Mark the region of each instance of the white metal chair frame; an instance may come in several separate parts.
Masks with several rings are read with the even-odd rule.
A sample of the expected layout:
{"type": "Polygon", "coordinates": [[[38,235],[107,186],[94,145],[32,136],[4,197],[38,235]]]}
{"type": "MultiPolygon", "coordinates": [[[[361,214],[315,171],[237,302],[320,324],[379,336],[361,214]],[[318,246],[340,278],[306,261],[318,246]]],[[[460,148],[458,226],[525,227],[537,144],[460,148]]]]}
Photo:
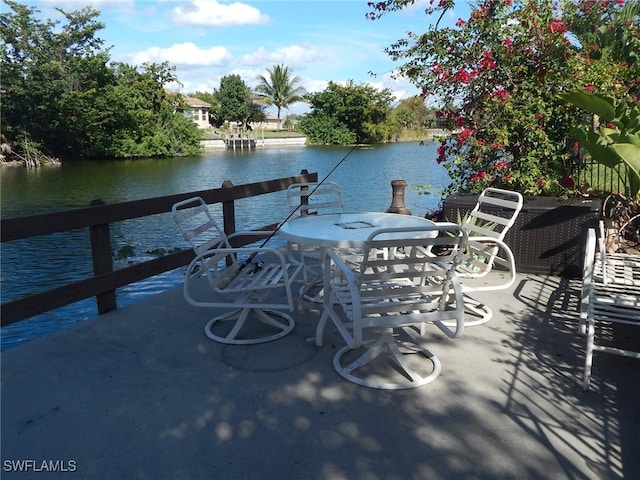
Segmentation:
{"type": "Polygon", "coordinates": [[[430,351],[412,338],[409,342],[400,341],[398,335],[410,334],[409,329],[399,327],[416,327],[423,336],[426,323],[434,323],[447,337],[456,338],[462,335],[464,327],[464,307],[462,289],[455,270],[461,260],[467,234],[463,228],[454,224],[442,224],[436,226],[380,229],[371,234],[366,242],[362,261],[355,272],[336,251],[328,251],[332,269],[325,269],[326,280],[330,285],[329,302],[325,302],[325,310],[317,327],[316,344],[322,346],[325,326],[329,318],[347,343],[337,352],[333,361],[335,370],[346,379],[360,385],[382,389],[400,389],[415,388],[431,382],[441,373],[440,360],[430,351]],[[372,378],[361,371],[382,354],[389,354],[389,358],[403,378],[399,380],[383,381],[372,378]],[[405,355],[419,353],[431,362],[432,370],[424,375],[408,365],[405,355]],[[365,354],[343,366],[343,358],[348,352],[364,346],[365,354]],[[429,251],[433,246],[448,247],[443,255],[436,257],[429,251]],[[434,231],[441,235],[436,238],[423,238],[434,231]],[[448,326],[448,321],[454,321],[454,327],[448,326]],[[367,339],[364,334],[369,333],[373,338],[367,339]]]}
{"type": "Polygon", "coordinates": [[[344,210],[344,202],[342,198],[342,191],[338,184],[334,182],[308,182],[290,184],[286,191],[288,204],[291,213],[295,211],[301,216],[325,213],[342,213],[344,210]]]}
{"type": "Polygon", "coordinates": [[[205,334],[213,340],[228,344],[252,344],[268,342],[284,336],[291,332],[295,325],[293,318],[280,310],[294,311],[295,305],[291,287],[302,266],[290,263],[281,250],[257,245],[233,247],[234,239],[241,237],[245,240],[254,236],[256,242],[269,236],[272,232],[253,231],[236,233],[226,236],[213,219],[203,198],[197,197],[174,204],[172,210],[174,220],[181,229],[184,238],[190,243],[196,254],[187,269],[184,286],[184,296],[188,303],[197,307],[220,308],[233,311],[216,316],[205,325],[205,334]],[[250,319],[255,319],[269,326],[269,333],[262,332],[257,336],[247,336],[244,327],[250,319]],[[218,298],[212,298],[210,292],[203,298],[195,293],[195,286],[204,275],[207,279],[210,287],[218,298]],[[287,301],[268,300],[276,288],[283,290],[287,301]]]}
{"type": "Polygon", "coordinates": [[[465,255],[457,270],[458,275],[461,279],[466,304],[469,311],[476,319],[467,318],[466,327],[485,323],[492,318],[492,312],[490,308],[482,303],[471,298],[468,294],[476,292],[491,291],[506,289],[512,286],[516,279],[516,268],[514,256],[508,245],[504,242],[504,238],[509,230],[514,224],[523,206],[523,197],[520,193],[496,188],[487,188],[481,193],[475,206],[468,214],[463,225],[469,237],[468,247],[465,255]],[[507,273],[503,282],[476,285],[471,281],[465,283],[465,279],[470,280],[481,279],[490,273],[496,264],[507,273]],[[501,214],[497,214],[491,210],[500,209],[501,214]]]}
{"type": "Polygon", "coordinates": [[[594,229],[589,229],[587,233],[583,270],[583,281],[581,298],[579,331],[587,337],[583,378],[583,388],[589,390],[593,360],[593,353],[597,351],[639,359],[640,352],[616,347],[610,344],[606,345],[598,344],[595,331],[609,325],[622,324],[640,327],[640,257],[626,254],[607,254],[604,245],[604,230],[601,223],[598,239],[594,229]]]}
{"type": "MultiPolygon", "coordinates": [[[[340,186],[334,182],[307,182],[290,184],[286,192],[289,210],[297,216],[302,216],[337,213],[344,213],[344,203],[340,186]]],[[[303,286],[300,290],[299,297],[318,302],[321,301],[322,292],[315,296],[307,295],[310,289],[320,284],[322,279],[322,260],[319,248],[296,244],[287,244],[293,262],[299,259],[303,264],[303,286]]]]}

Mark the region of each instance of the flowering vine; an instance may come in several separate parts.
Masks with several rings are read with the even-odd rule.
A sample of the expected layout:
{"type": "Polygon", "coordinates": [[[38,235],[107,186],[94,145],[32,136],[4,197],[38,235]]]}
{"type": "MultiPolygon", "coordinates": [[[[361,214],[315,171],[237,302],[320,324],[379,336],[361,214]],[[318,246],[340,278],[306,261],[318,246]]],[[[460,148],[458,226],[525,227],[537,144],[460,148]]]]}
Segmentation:
{"type": "MultiPolygon", "coordinates": [[[[635,22],[621,22],[617,13],[626,7],[624,0],[479,0],[472,6],[468,19],[459,19],[451,26],[441,26],[445,13],[455,6],[454,0],[431,0],[424,13],[437,20],[424,34],[411,33],[385,50],[400,63],[398,74],[408,77],[422,92],[423,96],[433,98],[442,108],[437,113],[438,121],[451,133],[442,139],[437,151],[437,162],[446,168],[452,181],[446,192],[477,192],[489,186],[508,188],[532,195],[544,194],[561,195],[571,194],[576,189],[575,170],[580,158],[571,138],[570,130],[577,120],[577,111],[560,98],[559,93],[574,90],[618,92],[625,95],[634,89],[634,72],[628,66],[601,64],[602,43],[592,31],[607,33],[607,28],[637,30],[635,22]]],[[[369,3],[372,19],[415,3],[411,0],[387,0],[369,3]]]]}

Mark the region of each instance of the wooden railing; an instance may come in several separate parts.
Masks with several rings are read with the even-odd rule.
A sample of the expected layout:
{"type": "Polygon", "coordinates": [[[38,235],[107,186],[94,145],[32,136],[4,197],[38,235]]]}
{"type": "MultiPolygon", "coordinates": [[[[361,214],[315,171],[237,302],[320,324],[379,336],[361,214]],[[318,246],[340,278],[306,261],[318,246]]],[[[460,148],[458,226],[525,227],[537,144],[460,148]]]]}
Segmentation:
{"type": "MultiPolygon", "coordinates": [[[[32,237],[77,229],[89,228],[93,265],[93,276],[40,293],[27,296],[1,304],[0,315],[3,326],[91,297],[96,297],[99,315],[116,308],[116,289],[188,264],[194,256],[192,250],[185,250],[115,270],[113,266],[110,233],[110,224],[131,219],[170,212],[174,203],[199,195],[209,204],[222,203],[224,229],[228,234],[236,231],[235,208],[236,200],[285,190],[292,183],[317,181],[318,175],[302,170],[301,175],[236,186],[227,181],[219,188],[107,205],[100,200],[93,201],[89,207],[58,212],[6,219],[1,220],[0,233],[1,243],[32,237]]],[[[265,229],[276,229],[276,224],[261,227],[265,229]]]]}

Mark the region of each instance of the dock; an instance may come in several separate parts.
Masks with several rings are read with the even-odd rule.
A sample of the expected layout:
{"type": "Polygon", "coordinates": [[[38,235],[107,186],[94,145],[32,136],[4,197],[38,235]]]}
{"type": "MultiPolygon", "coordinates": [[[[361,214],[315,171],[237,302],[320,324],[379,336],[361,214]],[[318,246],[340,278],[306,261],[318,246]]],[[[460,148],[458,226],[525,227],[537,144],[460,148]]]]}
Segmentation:
{"type": "Polygon", "coordinates": [[[539,275],[520,275],[511,290],[476,295],[495,311],[490,323],[465,329],[463,337],[451,341],[432,326],[423,340],[442,361],[442,374],[433,383],[411,391],[378,391],[347,382],[332,369],[332,357],[343,344],[340,335],[328,326],[323,348],[312,343],[320,306],[306,301],[294,315],[297,327],[287,337],[261,345],[229,346],[213,342],[204,335],[203,326],[216,312],[188,305],[178,287],[2,353],[2,480],[34,478],[69,479],[303,480],[600,479],[640,478],[640,364],[632,359],[601,354],[595,359],[591,391],[581,389],[585,339],[578,334],[579,281],[539,275]]]}
{"type": "Polygon", "coordinates": [[[256,139],[251,137],[242,137],[231,135],[226,135],[224,138],[225,145],[227,149],[238,150],[250,150],[256,148],[256,139]]]}

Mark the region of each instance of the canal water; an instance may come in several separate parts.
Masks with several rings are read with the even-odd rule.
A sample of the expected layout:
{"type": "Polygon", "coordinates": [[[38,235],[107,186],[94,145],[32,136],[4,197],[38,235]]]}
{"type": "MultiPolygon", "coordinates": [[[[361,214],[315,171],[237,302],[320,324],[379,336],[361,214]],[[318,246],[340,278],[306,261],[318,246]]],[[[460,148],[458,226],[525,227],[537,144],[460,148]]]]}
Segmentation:
{"type": "MultiPolygon", "coordinates": [[[[412,214],[421,216],[439,206],[440,193],[449,181],[445,170],[436,163],[436,142],[410,142],[357,148],[352,152],[346,147],[268,147],[250,151],[214,151],[198,157],[112,161],[68,162],[61,166],[29,170],[18,168],[3,168],[0,173],[1,215],[6,218],[85,207],[94,199],[114,203],[220,187],[226,179],[237,185],[295,175],[303,169],[314,172],[322,179],[346,156],[329,178],[341,186],[347,211],[384,211],[391,205],[391,180],[406,179],[405,202],[412,214]],[[414,186],[431,185],[431,195],[420,194],[414,186]]],[[[2,303],[92,275],[88,231],[74,231],[5,243],[0,253],[2,303]]],[[[111,230],[115,268],[148,259],[177,247],[186,248],[168,214],[114,224],[111,230]]],[[[72,325],[97,315],[95,299],[86,300],[1,328],[1,349],[6,349],[72,325]]],[[[236,205],[238,229],[253,228],[282,220],[288,213],[283,192],[239,201],[236,205]]],[[[128,286],[117,291],[118,306],[123,306],[139,299],[162,292],[181,283],[185,269],[178,269],[128,286]]],[[[214,209],[214,214],[221,218],[221,211],[214,209]]]]}

